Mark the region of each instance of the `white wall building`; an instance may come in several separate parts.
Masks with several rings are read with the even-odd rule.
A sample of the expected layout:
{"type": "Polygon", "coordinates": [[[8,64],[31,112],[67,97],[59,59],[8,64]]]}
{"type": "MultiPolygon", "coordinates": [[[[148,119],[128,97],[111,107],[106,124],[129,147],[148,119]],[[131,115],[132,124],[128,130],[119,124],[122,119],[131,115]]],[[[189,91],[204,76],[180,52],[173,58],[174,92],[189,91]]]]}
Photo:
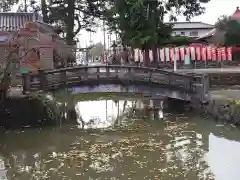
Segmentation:
{"type": "Polygon", "coordinates": [[[199,37],[204,35],[210,31],[214,29],[214,25],[209,24],[201,22],[177,22],[173,23],[173,32],[172,34],[173,36],[178,35],[190,37],[199,37]]]}

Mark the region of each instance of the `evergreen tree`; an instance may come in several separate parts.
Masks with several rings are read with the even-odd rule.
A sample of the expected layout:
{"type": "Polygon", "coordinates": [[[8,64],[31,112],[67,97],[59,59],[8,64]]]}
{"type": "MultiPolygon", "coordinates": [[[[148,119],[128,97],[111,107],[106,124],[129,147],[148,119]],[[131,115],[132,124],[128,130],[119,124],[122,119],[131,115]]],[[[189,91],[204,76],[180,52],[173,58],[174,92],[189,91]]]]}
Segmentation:
{"type": "MultiPolygon", "coordinates": [[[[176,20],[176,15],[184,15],[188,21],[194,16],[200,15],[206,10],[202,7],[202,3],[206,3],[210,0],[170,0],[166,1],[160,0],[114,0],[109,2],[108,6],[108,10],[105,16],[107,23],[111,31],[114,31],[119,34],[124,44],[132,45],[132,47],[144,49],[145,51],[146,58],[148,58],[148,50],[151,49],[154,51],[157,46],[165,45],[167,41],[171,38],[172,24],[168,23],[169,24],[164,23],[164,17],[168,14],[170,14],[170,21],[176,20]]],[[[154,52],[154,57],[156,54],[154,52]]]]}
{"type": "Polygon", "coordinates": [[[236,45],[240,45],[240,33],[239,35],[240,29],[240,20],[232,20],[231,17],[229,17],[224,15],[219,17],[217,22],[215,24],[216,31],[212,39],[213,43],[219,44],[220,45],[231,46],[236,45]]]}
{"type": "Polygon", "coordinates": [[[64,31],[66,34],[66,39],[69,45],[70,44],[71,44],[74,37],[78,34],[81,29],[84,29],[91,30],[91,26],[97,26],[96,19],[98,19],[102,16],[102,12],[104,9],[105,4],[104,2],[106,1],[96,0],[50,0],[48,7],[49,21],[49,23],[54,23],[63,25],[65,27],[64,31]]]}

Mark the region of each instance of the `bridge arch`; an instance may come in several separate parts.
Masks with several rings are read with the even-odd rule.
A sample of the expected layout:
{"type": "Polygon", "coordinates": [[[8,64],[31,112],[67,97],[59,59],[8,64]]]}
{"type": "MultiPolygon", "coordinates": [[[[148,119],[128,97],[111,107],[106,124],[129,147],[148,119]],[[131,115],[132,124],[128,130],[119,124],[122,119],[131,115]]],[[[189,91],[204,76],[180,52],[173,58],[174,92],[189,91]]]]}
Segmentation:
{"type": "Polygon", "coordinates": [[[153,68],[130,66],[126,66],[112,65],[108,66],[102,65],[96,66],[87,66],[56,69],[54,70],[41,70],[37,73],[32,73],[24,74],[23,79],[23,89],[24,93],[30,92],[47,91],[55,91],[62,88],[84,87],[90,91],[95,88],[95,93],[97,88],[105,86],[102,91],[107,91],[107,86],[118,86],[118,91],[127,92],[145,92],[154,95],[160,94],[160,95],[189,101],[195,99],[202,101],[205,101],[205,96],[208,89],[208,79],[206,75],[196,76],[185,75],[174,72],[153,68]]]}

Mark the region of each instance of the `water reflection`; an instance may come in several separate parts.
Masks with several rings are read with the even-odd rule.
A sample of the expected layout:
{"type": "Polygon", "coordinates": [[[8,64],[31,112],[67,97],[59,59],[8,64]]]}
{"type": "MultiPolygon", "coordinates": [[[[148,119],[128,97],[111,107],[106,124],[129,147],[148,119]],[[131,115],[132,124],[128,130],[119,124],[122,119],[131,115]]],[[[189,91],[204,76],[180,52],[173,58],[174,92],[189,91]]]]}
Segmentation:
{"type": "MultiPolygon", "coordinates": [[[[204,170],[208,167],[202,157],[206,152],[203,146],[204,140],[201,135],[203,129],[197,130],[201,132],[192,131],[196,129],[195,124],[191,124],[186,122],[167,122],[168,125],[161,121],[160,124],[151,124],[138,120],[138,126],[134,128],[141,128],[145,131],[127,133],[115,132],[101,133],[97,132],[86,134],[79,134],[72,129],[72,133],[65,134],[62,132],[55,131],[52,135],[47,137],[52,139],[51,143],[43,144],[42,142],[38,147],[34,146],[20,150],[20,144],[14,148],[12,152],[5,158],[10,162],[8,175],[12,180],[16,177],[21,180],[26,179],[40,179],[38,178],[55,180],[56,179],[69,179],[78,180],[79,178],[84,179],[111,179],[163,179],[167,180],[176,179],[202,179],[208,177],[204,179],[210,179],[204,170]],[[54,145],[56,148],[48,148],[54,145]],[[60,141],[55,141],[60,138],[60,141]],[[41,149],[39,147],[45,147],[41,149]]],[[[33,138],[37,136],[45,136],[43,132],[33,134],[33,138]]],[[[5,146],[11,150],[11,142],[5,146]]],[[[24,136],[24,132],[17,135],[24,136]]]]}
{"type": "Polygon", "coordinates": [[[77,103],[75,108],[78,116],[78,122],[81,128],[89,129],[114,127],[115,125],[119,125],[126,120],[131,116],[131,118],[138,113],[135,113],[141,111],[146,108],[148,114],[148,118],[153,119],[163,118],[163,101],[155,100],[142,101],[138,100],[139,101],[115,100],[100,100],[98,101],[81,101],[77,103]],[[155,105],[157,101],[158,105],[155,105]],[[152,109],[155,108],[155,110],[152,109]]]}
{"type": "MultiPolygon", "coordinates": [[[[38,130],[29,130],[17,132],[6,132],[0,136],[0,178],[8,178],[8,180],[41,180],[45,179],[50,180],[77,180],[81,179],[92,180],[100,180],[104,179],[111,180],[131,179],[148,180],[160,179],[165,180],[211,180],[215,179],[213,172],[214,172],[217,180],[234,180],[239,177],[236,170],[238,157],[239,143],[216,137],[210,133],[218,133],[222,132],[222,127],[216,127],[214,121],[201,119],[203,118],[186,113],[184,114],[173,114],[169,116],[165,116],[163,120],[159,120],[162,108],[162,101],[152,101],[146,100],[130,101],[124,100],[120,101],[108,100],[104,101],[83,101],[78,103],[76,107],[80,119],[78,120],[81,128],[71,125],[52,128],[46,128],[38,130]],[[81,127],[87,129],[82,131],[81,127]]],[[[240,131],[231,129],[233,133],[234,137],[240,137],[240,131]]]]}
{"type": "Polygon", "coordinates": [[[0,155],[0,180],[7,180],[7,177],[6,172],[7,172],[5,169],[4,157],[3,159],[0,155]]]}
{"type": "Polygon", "coordinates": [[[215,179],[218,180],[239,180],[240,178],[239,168],[240,160],[240,142],[238,141],[229,140],[223,137],[219,137],[215,136],[211,133],[209,136],[209,151],[206,156],[206,158],[212,170],[215,175],[215,179]]]}

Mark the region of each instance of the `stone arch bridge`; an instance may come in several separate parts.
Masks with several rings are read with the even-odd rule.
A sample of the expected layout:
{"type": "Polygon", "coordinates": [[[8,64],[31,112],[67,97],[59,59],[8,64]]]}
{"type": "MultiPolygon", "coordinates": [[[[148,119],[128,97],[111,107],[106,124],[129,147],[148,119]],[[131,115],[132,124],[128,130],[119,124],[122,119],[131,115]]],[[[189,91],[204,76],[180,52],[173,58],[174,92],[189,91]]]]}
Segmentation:
{"type": "Polygon", "coordinates": [[[23,75],[23,93],[35,93],[41,91],[56,91],[65,88],[69,88],[78,93],[101,92],[123,92],[140,93],[151,96],[161,96],[190,101],[199,101],[203,103],[207,101],[208,85],[208,75],[186,75],[160,69],[143,67],[110,65],[106,66],[102,64],[97,66],[83,66],[50,70],[39,70],[38,73],[29,73],[23,75]]]}

